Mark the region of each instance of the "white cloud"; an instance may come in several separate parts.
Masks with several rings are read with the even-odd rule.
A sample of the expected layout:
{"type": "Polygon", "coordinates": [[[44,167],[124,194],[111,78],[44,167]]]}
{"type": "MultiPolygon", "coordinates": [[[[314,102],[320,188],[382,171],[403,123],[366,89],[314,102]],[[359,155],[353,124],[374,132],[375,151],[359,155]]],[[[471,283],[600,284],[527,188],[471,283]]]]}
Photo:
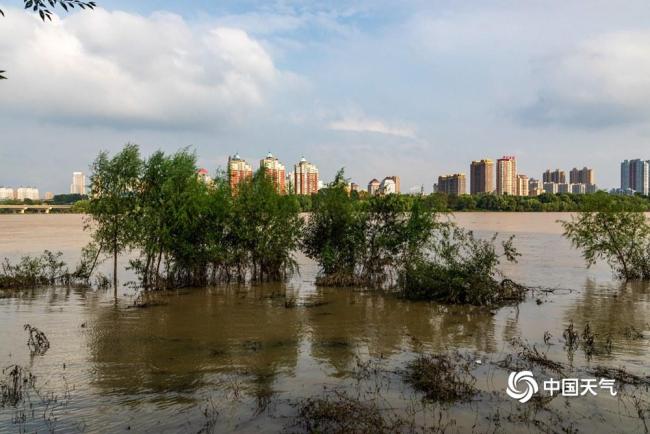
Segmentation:
{"type": "Polygon", "coordinates": [[[650,30],[608,33],[589,39],[579,44],[569,52],[544,61],[536,72],[540,82],[537,100],[522,112],[524,120],[539,123],[555,123],[579,126],[597,127],[636,122],[646,122],[650,113],[650,30]]]}
{"type": "Polygon", "coordinates": [[[156,13],[148,17],[117,11],[112,13],[99,8],[90,13],[77,13],[63,19],[54,18],[53,22],[41,23],[38,18],[12,8],[0,27],[0,62],[11,79],[3,84],[0,93],[0,112],[54,120],[90,121],[105,124],[125,124],[173,127],[216,125],[239,120],[251,111],[266,104],[270,94],[290,76],[277,69],[271,57],[261,44],[244,31],[231,27],[217,26],[201,29],[192,27],[179,16],[168,13],[156,13]]]}
{"type": "Polygon", "coordinates": [[[366,133],[373,133],[396,136],[413,139],[417,139],[415,128],[411,126],[402,124],[390,124],[382,120],[372,119],[362,116],[350,116],[330,123],[329,128],[333,130],[366,133]]]}

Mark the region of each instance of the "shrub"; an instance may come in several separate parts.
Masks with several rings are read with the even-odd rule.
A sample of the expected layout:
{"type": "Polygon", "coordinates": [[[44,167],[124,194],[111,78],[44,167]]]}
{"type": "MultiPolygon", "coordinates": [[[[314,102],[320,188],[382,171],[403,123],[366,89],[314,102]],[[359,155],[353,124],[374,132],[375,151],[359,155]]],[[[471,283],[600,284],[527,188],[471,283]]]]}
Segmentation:
{"type": "Polygon", "coordinates": [[[497,278],[499,274],[498,267],[502,258],[514,262],[518,254],[513,246],[513,236],[502,242],[502,254],[496,252],[496,234],[489,240],[476,239],[471,231],[467,231],[452,224],[446,224],[440,226],[430,246],[429,254],[406,264],[400,274],[399,287],[404,298],[434,300],[447,303],[482,305],[502,304],[511,301],[520,301],[524,295],[524,288],[506,279],[500,282],[497,278]]]}

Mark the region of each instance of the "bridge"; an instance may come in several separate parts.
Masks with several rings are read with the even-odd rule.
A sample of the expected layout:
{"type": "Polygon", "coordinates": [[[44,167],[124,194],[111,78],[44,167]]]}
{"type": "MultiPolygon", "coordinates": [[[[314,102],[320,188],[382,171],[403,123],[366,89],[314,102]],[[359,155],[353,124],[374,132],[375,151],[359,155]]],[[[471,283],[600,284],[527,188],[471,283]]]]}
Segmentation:
{"type": "Polygon", "coordinates": [[[5,210],[12,210],[16,213],[25,214],[26,212],[31,210],[48,214],[53,210],[68,210],[72,208],[72,205],[4,205],[0,204],[0,211],[5,210]]]}

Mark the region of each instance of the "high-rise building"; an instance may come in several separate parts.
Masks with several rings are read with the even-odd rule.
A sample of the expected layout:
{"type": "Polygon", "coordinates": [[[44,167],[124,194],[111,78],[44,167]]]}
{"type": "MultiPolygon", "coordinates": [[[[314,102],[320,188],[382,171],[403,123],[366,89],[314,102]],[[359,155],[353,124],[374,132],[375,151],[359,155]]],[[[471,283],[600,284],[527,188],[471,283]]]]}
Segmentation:
{"type": "Polygon", "coordinates": [[[570,172],[569,183],[574,184],[595,184],[595,177],[593,169],[585,167],[582,169],[573,168],[570,172]]]}
{"type": "Polygon", "coordinates": [[[558,169],[552,171],[548,168],[543,174],[542,178],[544,183],[550,182],[557,183],[566,183],[566,176],[565,172],[558,169]]]}
{"type": "Polygon", "coordinates": [[[571,184],[565,183],[561,183],[557,184],[557,192],[560,193],[572,193],[572,188],[571,184]]]}
{"type": "Polygon", "coordinates": [[[621,191],[631,191],[647,195],[650,193],[649,189],[650,185],[650,162],[645,160],[636,159],[634,160],[624,160],[621,164],[621,191]]]}
{"type": "Polygon", "coordinates": [[[472,161],[470,168],[470,194],[491,193],[494,191],[494,162],[489,159],[485,159],[478,161],[472,161]]]}
{"type": "Polygon", "coordinates": [[[53,200],[54,198],[54,193],[52,192],[46,192],[44,195],[44,200],[53,200]]]}
{"type": "Polygon", "coordinates": [[[16,189],[16,200],[24,200],[28,199],[33,200],[40,200],[39,190],[35,188],[31,187],[20,187],[16,189]]]}
{"type": "Polygon", "coordinates": [[[15,192],[13,188],[1,187],[0,188],[0,200],[11,200],[15,199],[15,192]]]}
{"type": "Polygon", "coordinates": [[[460,174],[455,174],[443,176],[439,176],[437,186],[437,192],[442,193],[449,195],[459,195],[466,194],[466,179],[465,174],[460,174]]]}
{"type": "Polygon", "coordinates": [[[516,160],[514,156],[504,156],[497,160],[496,189],[498,195],[517,195],[517,181],[516,176],[517,172],[516,165],[516,160]]]}
{"type": "Polygon", "coordinates": [[[387,194],[384,188],[383,189],[383,185],[387,183],[392,187],[389,188],[393,189],[394,187],[394,191],[390,191],[393,193],[400,193],[400,177],[398,176],[392,175],[394,176],[388,176],[384,178],[380,184],[380,189],[382,193],[387,194]]]}
{"type": "Polygon", "coordinates": [[[542,182],[539,180],[534,178],[530,178],[528,182],[528,192],[529,196],[537,196],[543,193],[544,191],[542,182]]]}
{"type": "Polygon", "coordinates": [[[372,196],[372,195],[379,194],[379,187],[381,184],[377,178],[373,178],[368,184],[368,194],[372,196]]]}
{"type": "Polygon", "coordinates": [[[528,196],[529,194],[529,179],[527,175],[519,174],[517,176],[517,195],[520,196],[528,196]]]}
{"type": "Polygon", "coordinates": [[[368,191],[369,195],[375,195],[379,193],[380,186],[380,182],[376,179],[372,179],[368,184],[368,191]]]}
{"type": "Polygon", "coordinates": [[[265,158],[260,161],[260,167],[264,169],[268,177],[272,180],[275,187],[278,193],[282,194],[286,194],[286,185],[285,166],[275,157],[269,152],[265,158]]]}
{"type": "Polygon", "coordinates": [[[384,178],[380,184],[379,189],[380,194],[386,194],[399,193],[400,191],[399,177],[395,176],[389,176],[384,178]]]}
{"type": "Polygon", "coordinates": [[[72,183],[70,187],[70,193],[73,194],[86,195],[86,187],[85,185],[86,181],[85,176],[83,172],[73,172],[72,183]]]}
{"type": "Polygon", "coordinates": [[[236,190],[239,183],[247,179],[251,179],[253,174],[252,168],[250,164],[249,164],[238,155],[240,154],[236,154],[233,156],[228,158],[228,171],[229,183],[232,191],[236,190]]]}
{"type": "Polygon", "coordinates": [[[544,182],[543,185],[544,192],[553,194],[558,193],[558,183],[550,182],[544,182]]]}
{"type": "Polygon", "coordinates": [[[318,187],[319,173],[318,169],[314,164],[307,162],[303,156],[298,164],[294,165],[294,193],[300,195],[310,195],[318,192],[318,187]]]}
{"type": "Polygon", "coordinates": [[[575,184],[570,184],[572,194],[585,194],[587,191],[587,184],[581,183],[573,183],[575,184]]]}
{"type": "Polygon", "coordinates": [[[209,174],[208,170],[204,168],[201,168],[197,170],[197,177],[204,183],[208,185],[212,184],[212,179],[209,175],[209,174]]]}

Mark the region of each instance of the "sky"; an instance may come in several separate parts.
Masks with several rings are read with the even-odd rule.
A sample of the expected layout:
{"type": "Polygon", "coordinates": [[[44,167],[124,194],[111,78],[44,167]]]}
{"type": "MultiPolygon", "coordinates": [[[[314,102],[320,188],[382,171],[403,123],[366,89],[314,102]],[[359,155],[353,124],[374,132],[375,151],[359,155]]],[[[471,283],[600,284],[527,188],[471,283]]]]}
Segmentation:
{"type": "Polygon", "coordinates": [[[470,160],[516,155],[519,172],[538,179],[546,168],[593,167],[600,188],[618,187],[620,160],[650,157],[650,11],[645,0],[602,1],[598,0],[330,1],[99,0],[95,11],[59,12],[49,23],[22,9],[20,0],[0,0],[0,67],[10,79],[0,81],[0,186],[34,185],[43,192],[68,193],[73,171],[86,171],[101,149],[115,153],[126,143],[138,143],[145,156],[160,148],[169,153],[185,147],[195,150],[200,165],[213,173],[226,165],[228,155],[238,153],[254,165],[270,151],[291,170],[302,156],[317,165],[325,182],[342,166],[351,180],[365,186],[371,178],[399,175],[403,192],[429,190],[440,175],[469,172],[470,160]]]}

